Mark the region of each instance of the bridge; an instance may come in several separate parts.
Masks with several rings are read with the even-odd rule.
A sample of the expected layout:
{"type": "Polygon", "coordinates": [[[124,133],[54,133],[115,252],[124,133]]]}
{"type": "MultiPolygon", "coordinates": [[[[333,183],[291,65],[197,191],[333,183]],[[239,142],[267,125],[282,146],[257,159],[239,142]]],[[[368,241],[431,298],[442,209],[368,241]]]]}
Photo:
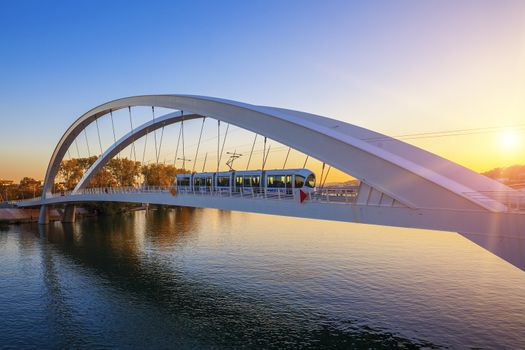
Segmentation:
{"type": "MultiPolygon", "coordinates": [[[[40,207],[39,224],[47,224],[49,206],[65,205],[63,222],[73,222],[75,218],[75,205],[90,202],[130,202],[220,209],[299,217],[457,232],[521,269],[525,269],[525,191],[513,189],[436,155],[391,137],[334,119],[292,110],[256,105],[209,97],[185,95],[152,95],[130,97],[111,101],[94,108],[80,117],[68,128],[59,141],[51,157],[46,173],[41,197],[15,203],[20,207],[40,207]],[[176,124],[181,126],[179,136],[184,134],[183,124],[193,120],[203,120],[193,166],[195,168],[205,119],[217,120],[217,171],[219,170],[226,134],[221,147],[220,123],[232,125],[255,134],[254,146],[258,135],[264,139],[263,170],[270,150],[266,148],[266,139],[273,140],[289,147],[285,165],[291,148],[306,155],[305,165],[309,158],[319,160],[323,165],[318,184],[312,191],[290,188],[271,190],[264,188],[246,190],[232,187],[213,190],[209,188],[147,185],[93,188],[89,182],[112,159],[152,132],[155,140],[155,155],[158,163],[157,130],[176,124]],[[95,124],[98,132],[100,118],[110,115],[113,126],[113,112],[128,108],[130,119],[130,130],[117,140],[113,128],[113,143],[104,151],[98,134],[100,154],[95,162],[87,169],[73,189],[56,191],[55,182],[61,163],[82,134],[88,142],[86,128],[95,124]],[[359,185],[344,188],[324,186],[326,179],[325,165],[330,169],[335,168],[359,180],[359,185]],[[168,109],[173,111],[134,127],[131,121],[131,108],[146,107],[168,109]]],[[[187,162],[184,153],[181,162],[187,162]]]]}

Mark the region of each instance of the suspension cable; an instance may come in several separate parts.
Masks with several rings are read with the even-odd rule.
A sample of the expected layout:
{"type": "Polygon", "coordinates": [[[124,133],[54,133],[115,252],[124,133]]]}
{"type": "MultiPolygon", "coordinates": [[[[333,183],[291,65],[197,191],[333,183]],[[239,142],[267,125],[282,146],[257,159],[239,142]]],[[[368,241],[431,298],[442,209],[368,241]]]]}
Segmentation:
{"type": "Polygon", "coordinates": [[[218,126],[217,130],[218,134],[217,143],[217,167],[216,172],[220,171],[219,170],[220,159],[219,159],[220,141],[220,120],[218,120],[218,126]]]}
{"type": "Polygon", "coordinates": [[[101,153],[101,156],[103,152],[101,140],[100,132],[99,128],[98,119],[95,120],[96,124],[97,131],[98,137],[99,145],[101,153]]]}
{"type": "Polygon", "coordinates": [[[328,177],[328,175],[332,167],[330,165],[329,167],[326,174],[323,183],[322,181],[321,189],[325,187],[324,186],[328,177]]]}
{"type": "MultiPolygon", "coordinates": [[[[123,166],[122,162],[120,158],[120,149],[119,152],[117,154],[117,158],[119,166],[118,169],[120,169],[119,174],[118,176],[120,181],[120,185],[123,186],[123,166]]],[[[110,118],[112,126],[112,131],[114,142],[114,146],[116,143],[116,135],[112,111],[110,108],[110,118]]],[[[131,159],[131,154],[130,157],[131,159]]]]}
{"type": "Polygon", "coordinates": [[[80,158],[80,154],[78,145],[77,138],[75,138],[75,144],[78,158],[80,158]]]}
{"type": "Polygon", "coordinates": [[[184,129],[184,122],[183,118],[181,122],[182,134],[182,152],[183,168],[185,171],[185,164],[186,160],[185,153],[185,146],[184,129]]]}
{"type": "Polygon", "coordinates": [[[270,152],[271,146],[270,144],[266,153],[266,157],[263,153],[263,159],[264,157],[263,164],[263,168],[262,170],[266,169],[265,168],[266,162],[270,152]]]}
{"type": "MultiPolygon", "coordinates": [[[[176,149],[174,159],[174,165],[176,168],[176,163],[178,152],[180,142],[182,127],[179,127],[179,133],[177,141],[176,149]]],[[[182,126],[183,120],[183,119],[182,119],[181,124],[182,126]]]]}
{"type": "Polygon", "coordinates": [[[148,135],[148,133],[146,133],[145,136],[145,140],[143,152],[142,163],[142,167],[144,164],[145,156],[147,143],[148,135]]]}
{"type": "Polygon", "coordinates": [[[255,134],[254,140],[252,145],[249,157],[246,168],[247,171],[249,168],[250,163],[252,156],[254,148],[258,135],[259,134],[255,134]]]}
{"type": "Polygon", "coordinates": [[[219,158],[219,165],[222,158],[222,157],[226,140],[227,137],[230,124],[227,124],[227,126],[223,140],[223,141],[219,158]]]}
{"type": "Polygon", "coordinates": [[[320,179],[322,183],[323,177],[323,176],[325,168],[325,162],[323,162],[322,166],[322,170],[320,178],[320,179]]]}
{"type": "Polygon", "coordinates": [[[303,169],[306,168],[306,165],[309,158],[309,156],[308,154],[303,165],[303,169]]]}
{"type": "Polygon", "coordinates": [[[264,165],[266,150],[267,137],[264,137],[263,149],[262,160],[262,170],[264,170],[264,165]]]}
{"type": "Polygon", "coordinates": [[[193,163],[192,172],[194,172],[197,161],[198,154],[200,146],[200,144],[202,136],[204,125],[206,117],[203,117],[203,119],[200,132],[197,146],[196,150],[195,159],[193,163]]]}
{"type": "Polygon", "coordinates": [[[114,123],[112,112],[111,108],[110,111],[110,118],[112,127],[112,131],[114,142],[115,144],[116,142],[116,137],[114,123]]]}
{"type": "Polygon", "coordinates": [[[287,162],[291,149],[291,147],[289,147],[287,153],[283,166],[283,169],[285,169],[287,162]]]}
{"type": "Polygon", "coordinates": [[[207,159],[207,156],[208,152],[206,152],[204,160],[204,163],[202,168],[202,172],[206,171],[205,170],[206,163],[207,159]]]}
{"type": "Polygon", "coordinates": [[[90,150],[88,141],[86,129],[82,130],[84,131],[85,140],[86,140],[88,155],[88,158],[90,158],[90,150]]]}
{"type": "MultiPolygon", "coordinates": [[[[132,144],[130,152],[130,161],[133,155],[136,164],[136,156],[135,141],[134,130],[132,120],[131,110],[131,106],[128,106],[129,115],[130,125],[132,137],[132,144]]],[[[112,119],[112,124],[113,122],[113,117],[112,119]]],[[[114,137],[115,139],[115,134],[114,137]]]]}
{"type": "MultiPolygon", "coordinates": [[[[157,140],[157,133],[155,129],[153,132],[154,136],[155,150],[155,154],[157,161],[157,165],[158,163],[158,157],[157,140]]],[[[152,106],[152,118],[153,124],[155,121],[155,113],[154,106],[152,106]]]]}
{"type": "Polygon", "coordinates": [[[164,130],[165,126],[163,126],[161,130],[161,136],[160,140],[158,153],[157,158],[157,163],[158,163],[161,152],[162,143],[163,139],[164,130]]]}

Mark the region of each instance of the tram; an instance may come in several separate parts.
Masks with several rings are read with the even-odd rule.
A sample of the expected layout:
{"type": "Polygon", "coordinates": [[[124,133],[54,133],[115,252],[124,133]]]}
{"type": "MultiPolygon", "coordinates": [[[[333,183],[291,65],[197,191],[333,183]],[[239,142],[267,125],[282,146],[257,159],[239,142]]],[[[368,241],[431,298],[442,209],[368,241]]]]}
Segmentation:
{"type": "Polygon", "coordinates": [[[300,189],[306,192],[312,192],[315,188],[316,179],[314,174],[311,170],[302,168],[302,169],[257,170],[239,171],[213,172],[186,174],[176,174],[176,185],[178,191],[203,192],[214,192],[271,193],[279,193],[292,194],[295,189],[300,189]]]}

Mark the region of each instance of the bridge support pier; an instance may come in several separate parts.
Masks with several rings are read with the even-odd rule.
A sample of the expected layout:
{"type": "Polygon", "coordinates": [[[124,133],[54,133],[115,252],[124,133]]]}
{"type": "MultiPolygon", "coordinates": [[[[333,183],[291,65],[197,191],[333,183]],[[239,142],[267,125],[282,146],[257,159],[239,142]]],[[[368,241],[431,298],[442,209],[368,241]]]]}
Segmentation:
{"type": "Polygon", "coordinates": [[[65,206],[65,207],[62,219],[62,223],[74,223],[76,218],[76,206],[73,204],[69,204],[65,206]]]}
{"type": "Polygon", "coordinates": [[[47,206],[46,205],[42,205],[40,209],[39,217],[38,222],[39,225],[45,225],[49,224],[49,211],[47,206]]]}

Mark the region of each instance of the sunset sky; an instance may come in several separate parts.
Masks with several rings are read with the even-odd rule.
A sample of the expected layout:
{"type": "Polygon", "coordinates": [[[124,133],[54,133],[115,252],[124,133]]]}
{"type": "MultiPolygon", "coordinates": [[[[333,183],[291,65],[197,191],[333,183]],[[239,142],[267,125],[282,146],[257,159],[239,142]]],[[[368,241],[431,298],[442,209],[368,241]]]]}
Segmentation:
{"type": "MultiPolygon", "coordinates": [[[[0,3],[0,179],[18,180],[25,175],[42,179],[50,156],[62,133],[77,117],[93,107],[110,100],[131,95],[166,93],[198,94],[305,111],[338,119],[394,136],[478,171],[515,164],[525,164],[525,1],[210,1],[164,2],[98,1],[6,2],[0,3]]],[[[174,138],[177,133],[175,128],[167,132],[165,157],[172,157],[174,138]]],[[[232,151],[250,142],[251,137],[238,132],[239,138],[227,146],[232,151]]],[[[287,150],[275,147],[275,164],[280,164],[287,150]]],[[[150,118],[145,109],[137,111],[137,118],[150,118]]],[[[303,162],[303,155],[293,155],[296,166],[303,162]]],[[[200,126],[196,123],[193,127],[195,137],[200,126]]]]}

